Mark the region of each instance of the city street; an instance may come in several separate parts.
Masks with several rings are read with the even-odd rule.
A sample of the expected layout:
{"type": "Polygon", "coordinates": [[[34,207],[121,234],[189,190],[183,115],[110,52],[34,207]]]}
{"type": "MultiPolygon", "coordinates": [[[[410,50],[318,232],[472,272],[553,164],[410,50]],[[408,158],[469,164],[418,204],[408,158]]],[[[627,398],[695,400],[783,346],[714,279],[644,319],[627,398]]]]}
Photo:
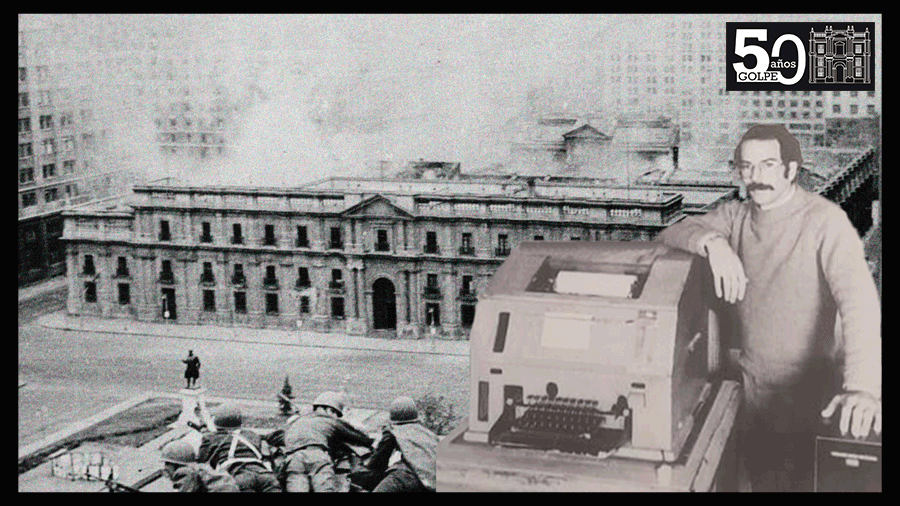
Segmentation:
{"type": "MultiPolygon", "coordinates": [[[[340,349],[125,335],[49,329],[37,326],[34,321],[41,314],[61,310],[60,301],[65,301],[64,292],[45,294],[20,304],[18,349],[19,377],[28,383],[19,389],[19,446],[38,440],[78,420],[145,391],[176,391],[184,386],[182,359],[191,348],[202,360],[200,384],[209,389],[209,395],[260,400],[274,400],[287,374],[298,402],[310,402],[321,390],[347,388],[359,407],[385,409],[396,395],[407,394],[416,397],[429,393],[450,400],[456,413],[466,413],[468,406],[468,357],[429,354],[340,349]]],[[[233,331],[223,328],[223,335],[233,331]]]]}

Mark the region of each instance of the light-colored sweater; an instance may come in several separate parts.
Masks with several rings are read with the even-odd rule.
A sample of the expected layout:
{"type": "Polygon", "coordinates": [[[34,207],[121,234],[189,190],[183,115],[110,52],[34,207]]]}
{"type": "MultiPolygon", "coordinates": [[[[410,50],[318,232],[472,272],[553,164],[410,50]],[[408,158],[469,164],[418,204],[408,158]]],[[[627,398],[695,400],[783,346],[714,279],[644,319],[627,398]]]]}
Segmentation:
{"type": "Polygon", "coordinates": [[[758,381],[770,386],[791,385],[809,364],[820,358],[827,359],[835,352],[843,357],[843,389],[865,391],[881,398],[881,309],[875,285],[866,263],[860,237],[843,210],[835,203],[797,187],[794,195],[785,203],[764,211],[750,201],[731,201],[722,204],[706,215],[686,218],[663,231],[660,237],[665,245],[704,255],[700,243],[713,232],[727,239],[742,261],[748,283],[744,299],[736,304],[742,339],[741,365],[758,381]],[[843,339],[835,351],[835,318],[840,311],[843,339]]]}

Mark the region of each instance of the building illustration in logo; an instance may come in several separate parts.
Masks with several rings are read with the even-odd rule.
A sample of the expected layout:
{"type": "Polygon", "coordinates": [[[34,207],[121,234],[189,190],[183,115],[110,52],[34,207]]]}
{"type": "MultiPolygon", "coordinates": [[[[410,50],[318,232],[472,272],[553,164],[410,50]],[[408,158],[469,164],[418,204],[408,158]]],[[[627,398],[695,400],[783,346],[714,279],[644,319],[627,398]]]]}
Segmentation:
{"type": "Polygon", "coordinates": [[[848,26],[846,30],[834,30],[832,26],[826,26],[825,32],[817,32],[810,28],[808,57],[809,69],[809,83],[826,83],[869,84],[871,80],[870,58],[871,54],[871,40],[868,28],[863,32],[856,32],[853,26],[848,26]]]}

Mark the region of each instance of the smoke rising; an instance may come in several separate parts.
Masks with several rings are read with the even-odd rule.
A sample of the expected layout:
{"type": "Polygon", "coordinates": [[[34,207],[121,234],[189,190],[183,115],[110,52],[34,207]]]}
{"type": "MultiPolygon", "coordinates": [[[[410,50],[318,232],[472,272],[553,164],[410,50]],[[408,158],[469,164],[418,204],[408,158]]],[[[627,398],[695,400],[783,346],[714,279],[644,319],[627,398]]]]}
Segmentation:
{"type": "MultiPolygon", "coordinates": [[[[419,158],[462,163],[464,173],[509,161],[510,125],[520,119],[546,113],[593,114],[607,122],[625,111],[606,106],[599,83],[605,72],[603,55],[631,45],[656,48],[662,58],[677,58],[680,41],[667,40],[659,25],[663,19],[712,20],[712,30],[724,30],[724,16],[528,15],[107,15],[20,15],[20,24],[36,19],[61,24],[64,35],[58,38],[60,61],[97,61],[74,87],[89,85],[91,101],[108,117],[108,137],[115,152],[108,162],[113,170],[137,170],[151,178],[172,176],[193,184],[292,186],[329,176],[368,175],[385,160],[395,167],[419,158]],[[217,110],[227,117],[225,156],[201,159],[160,155],[155,120],[179,115],[173,104],[189,102],[192,113],[217,110]]],[[[701,170],[721,163],[717,155],[683,146],[680,165],[696,164],[701,170]]],[[[765,17],[773,21],[794,21],[783,17],[765,17]]],[[[717,115],[724,118],[733,112],[720,110],[717,115]]],[[[719,117],[706,120],[718,128],[719,117]]],[[[880,29],[876,32],[876,47],[880,47],[880,29]]]]}

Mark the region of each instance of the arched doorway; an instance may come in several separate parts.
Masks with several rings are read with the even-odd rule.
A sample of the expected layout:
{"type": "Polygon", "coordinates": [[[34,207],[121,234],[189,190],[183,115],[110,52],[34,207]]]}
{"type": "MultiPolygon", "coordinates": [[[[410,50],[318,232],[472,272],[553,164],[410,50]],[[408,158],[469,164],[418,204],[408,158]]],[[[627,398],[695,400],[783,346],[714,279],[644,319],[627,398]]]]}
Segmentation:
{"type": "Polygon", "coordinates": [[[844,82],[845,78],[845,68],[842,62],[836,62],[833,68],[833,72],[834,82],[844,82]]]}
{"type": "Polygon", "coordinates": [[[396,330],[396,297],[394,284],[388,278],[379,278],[374,282],[373,287],[372,304],[373,308],[373,329],[378,330],[396,330]]]}

